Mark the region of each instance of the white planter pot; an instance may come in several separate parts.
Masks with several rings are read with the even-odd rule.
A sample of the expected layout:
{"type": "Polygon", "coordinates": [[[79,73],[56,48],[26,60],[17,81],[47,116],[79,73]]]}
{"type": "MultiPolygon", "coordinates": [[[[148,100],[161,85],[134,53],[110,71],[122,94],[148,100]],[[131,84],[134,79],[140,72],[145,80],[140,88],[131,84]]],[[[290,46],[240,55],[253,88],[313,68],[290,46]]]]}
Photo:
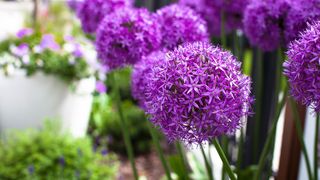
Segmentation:
{"type": "Polygon", "coordinates": [[[95,87],[95,79],[93,78],[84,79],[76,83],[75,90],[71,90],[70,85],[66,83],[54,76],[41,73],[37,73],[30,77],[26,77],[24,72],[18,70],[9,76],[0,75],[0,131],[2,132],[13,129],[40,128],[46,118],[60,120],[63,130],[68,130],[73,136],[78,137],[84,136],[87,129],[92,103],[92,93],[95,87]]]}

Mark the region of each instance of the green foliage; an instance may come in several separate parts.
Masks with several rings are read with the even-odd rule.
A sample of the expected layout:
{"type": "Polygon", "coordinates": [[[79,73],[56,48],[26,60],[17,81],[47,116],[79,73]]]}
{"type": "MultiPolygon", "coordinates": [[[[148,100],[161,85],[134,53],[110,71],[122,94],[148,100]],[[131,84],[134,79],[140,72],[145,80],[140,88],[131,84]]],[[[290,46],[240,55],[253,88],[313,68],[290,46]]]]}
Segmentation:
{"type": "Polygon", "coordinates": [[[59,128],[51,123],[47,123],[42,130],[31,130],[20,132],[10,132],[0,143],[0,179],[114,179],[118,169],[118,163],[115,156],[111,154],[103,155],[100,153],[93,152],[90,140],[87,138],[76,139],[67,134],[57,134],[59,128]]]}
{"type": "Polygon", "coordinates": [[[187,175],[184,169],[184,165],[185,166],[182,162],[179,155],[170,155],[169,157],[168,155],[168,160],[171,168],[173,172],[177,175],[178,179],[182,180],[186,180],[190,179],[188,173],[187,175]]]}
{"type": "MultiPolygon", "coordinates": [[[[94,97],[93,110],[91,116],[90,126],[91,126],[93,137],[109,137],[101,139],[108,139],[108,142],[99,142],[99,144],[107,144],[108,148],[115,151],[120,153],[125,154],[125,148],[121,130],[120,121],[114,102],[113,82],[107,81],[108,95],[102,95],[94,97]]],[[[130,85],[130,78],[131,72],[130,68],[124,68],[124,69],[112,72],[113,73],[117,73],[117,82],[119,85],[122,102],[122,106],[124,114],[131,140],[133,144],[134,152],[137,154],[149,152],[152,144],[151,136],[148,129],[146,117],[144,113],[135,103],[131,96],[130,85]]]]}
{"type": "MultiPolygon", "coordinates": [[[[107,95],[103,95],[95,97],[93,105],[93,110],[91,120],[91,127],[94,131],[92,133],[94,137],[109,137],[107,142],[98,142],[101,144],[107,143],[108,149],[124,154],[126,153],[123,139],[121,131],[121,123],[114,104],[111,98],[107,95]]],[[[149,152],[152,143],[148,128],[147,127],[147,121],[143,111],[129,100],[122,101],[122,106],[130,135],[131,140],[133,143],[134,152],[137,154],[142,153],[149,152]]],[[[103,138],[101,139],[107,139],[103,138]]]]}

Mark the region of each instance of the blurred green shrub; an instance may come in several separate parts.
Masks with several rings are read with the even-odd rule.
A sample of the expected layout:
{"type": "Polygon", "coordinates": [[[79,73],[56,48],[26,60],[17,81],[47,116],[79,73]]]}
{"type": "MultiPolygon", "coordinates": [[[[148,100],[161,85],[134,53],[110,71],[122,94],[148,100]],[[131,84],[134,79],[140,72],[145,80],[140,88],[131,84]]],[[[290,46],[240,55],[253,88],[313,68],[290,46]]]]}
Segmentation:
{"type": "Polygon", "coordinates": [[[105,150],[94,152],[90,140],[87,138],[76,139],[67,134],[58,134],[58,126],[48,121],[42,130],[29,130],[21,132],[17,131],[8,133],[0,142],[0,179],[67,179],[115,179],[118,169],[119,164],[114,154],[110,154],[105,150]]]}
{"type": "MultiPolygon", "coordinates": [[[[93,110],[91,115],[90,128],[91,133],[95,139],[98,145],[107,145],[109,149],[117,152],[122,154],[126,154],[126,152],[122,135],[120,121],[117,111],[113,102],[113,87],[112,82],[107,82],[108,91],[108,95],[103,94],[95,97],[93,105],[93,110]]],[[[136,105],[135,101],[131,98],[130,83],[130,77],[131,71],[128,67],[124,69],[120,70],[111,73],[117,73],[117,82],[120,87],[120,91],[122,102],[122,106],[126,122],[127,122],[128,129],[133,146],[135,154],[140,154],[149,152],[152,144],[152,140],[148,130],[147,121],[146,117],[143,111],[136,105]]]]}

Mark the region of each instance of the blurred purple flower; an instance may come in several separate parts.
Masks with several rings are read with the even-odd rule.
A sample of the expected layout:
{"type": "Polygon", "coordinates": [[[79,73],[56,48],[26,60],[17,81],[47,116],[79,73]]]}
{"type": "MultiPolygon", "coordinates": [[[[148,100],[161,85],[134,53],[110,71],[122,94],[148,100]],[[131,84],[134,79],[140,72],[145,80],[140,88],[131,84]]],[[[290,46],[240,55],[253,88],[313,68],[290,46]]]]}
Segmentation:
{"type": "Polygon", "coordinates": [[[106,149],[104,149],[101,151],[101,155],[106,156],[108,154],[108,150],[106,149]]]}
{"type": "Polygon", "coordinates": [[[75,45],[75,49],[72,54],[77,58],[79,58],[83,57],[83,51],[80,45],[81,44],[76,44],[78,43],[74,44],[75,45]]]}
{"type": "Polygon", "coordinates": [[[59,158],[59,162],[60,166],[64,167],[65,165],[65,160],[64,156],[60,156],[59,158]]]}
{"type": "Polygon", "coordinates": [[[95,33],[101,21],[103,20],[104,16],[109,14],[113,12],[118,9],[121,9],[127,7],[131,7],[132,5],[132,1],[130,0],[84,0],[84,1],[78,11],[78,16],[80,19],[84,33],[95,33]]]}
{"type": "Polygon", "coordinates": [[[102,94],[106,93],[107,89],[107,88],[103,81],[97,81],[96,84],[96,91],[101,94],[102,94]]]}
{"type": "Polygon", "coordinates": [[[106,16],[100,25],[97,31],[96,42],[96,48],[100,61],[111,70],[116,68],[120,68],[125,66],[134,64],[141,60],[142,56],[147,55],[160,47],[161,39],[160,27],[159,23],[155,21],[155,17],[149,12],[145,9],[130,9],[126,8],[106,16]]]}
{"type": "Polygon", "coordinates": [[[25,56],[29,54],[29,45],[27,43],[24,43],[20,44],[20,45],[16,47],[17,46],[14,46],[10,48],[11,52],[12,53],[16,56],[21,57],[25,56]]]}
{"type": "Polygon", "coordinates": [[[308,26],[307,30],[303,32],[298,40],[292,42],[289,47],[289,50],[287,51],[288,59],[284,64],[284,73],[288,78],[291,89],[290,91],[292,96],[298,101],[307,106],[311,106],[316,112],[320,113],[320,21],[312,23],[308,26]]]}
{"type": "Polygon", "coordinates": [[[151,115],[151,120],[155,125],[159,126],[163,133],[172,141],[177,140],[181,140],[187,143],[201,143],[210,139],[221,135],[234,133],[242,124],[246,117],[251,114],[251,109],[252,99],[250,89],[251,82],[250,78],[242,74],[241,69],[241,63],[228,51],[223,50],[208,43],[196,42],[197,43],[186,44],[166,54],[166,58],[159,59],[157,64],[153,67],[148,80],[146,91],[147,100],[146,105],[147,113],[151,115]]]}
{"type": "Polygon", "coordinates": [[[220,9],[217,8],[213,0],[179,0],[179,4],[187,6],[193,9],[198,13],[200,14],[202,18],[206,21],[209,33],[213,36],[219,37],[220,35],[220,29],[221,20],[220,13],[220,9]]]}
{"type": "Polygon", "coordinates": [[[290,6],[287,0],[276,0],[278,1],[271,0],[253,0],[247,7],[245,11],[243,20],[244,26],[244,31],[249,40],[251,44],[257,46],[262,49],[266,51],[270,51],[274,50],[280,46],[284,46],[284,39],[283,35],[284,31],[284,24],[288,10],[290,6]]]}
{"type": "Polygon", "coordinates": [[[138,101],[139,105],[142,109],[145,109],[146,93],[146,89],[148,81],[147,78],[149,78],[152,71],[152,68],[157,64],[159,60],[163,60],[165,57],[165,53],[161,51],[156,51],[145,57],[143,57],[141,61],[134,65],[131,78],[131,86],[132,96],[138,101]]]}
{"type": "Polygon", "coordinates": [[[174,4],[172,5],[166,6],[157,11],[157,21],[161,24],[162,40],[162,46],[163,48],[171,50],[180,45],[187,42],[205,41],[209,40],[206,23],[195,11],[188,7],[174,4]]]}
{"type": "Polygon", "coordinates": [[[320,20],[320,1],[318,0],[291,0],[291,8],[288,12],[287,17],[285,24],[286,30],[285,35],[285,39],[287,43],[291,42],[299,37],[299,33],[303,31],[307,28],[307,23],[309,23],[313,21],[320,20]]]}
{"type": "Polygon", "coordinates": [[[219,37],[221,33],[221,12],[223,11],[225,15],[225,28],[226,34],[236,29],[242,28],[242,22],[243,14],[245,9],[248,4],[249,0],[212,0],[179,0],[179,4],[189,6],[197,12],[206,20],[210,34],[214,36],[219,37]]]}
{"type": "Polygon", "coordinates": [[[79,9],[80,9],[82,5],[84,0],[67,0],[67,4],[70,9],[74,12],[77,13],[79,9]]]}
{"type": "Polygon", "coordinates": [[[29,165],[28,168],[28,172],[31,176],[34,172],[34,166],[33,165],[29,165]]]}
{"type": "Polygon", "coordinates": [[[34,31],[32,30],[34,29],[28,28],[24,28],[20,30],[16,33],[16,36],[20,39],[26,36],[28,36],[32,35],[34,31]]]}
{"type": "Polygon", "coordinates": [[[41,52],[46,49],[50,49],[51,50],[56,51],[60,50],[60,46],[59,45],[55,40],[53,35],[51,34],[46,34],[42,36],[42,39],[39,45],[40,46],[36,46],[39,48],[39,52],[41,52]]]}

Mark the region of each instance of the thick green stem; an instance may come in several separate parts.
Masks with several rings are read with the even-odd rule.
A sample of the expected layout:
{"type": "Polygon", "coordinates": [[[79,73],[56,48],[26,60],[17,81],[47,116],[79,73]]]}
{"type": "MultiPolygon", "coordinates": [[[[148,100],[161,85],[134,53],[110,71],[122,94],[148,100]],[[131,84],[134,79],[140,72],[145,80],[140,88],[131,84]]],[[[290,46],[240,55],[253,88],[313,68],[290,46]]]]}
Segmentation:
{"type": "Polygon", "coordinates": [[[254,120],[255,124],[253,142],[253,159],[256,160],[257,160],[259,151],[259,137],[261,116],[262,102],[262,93],[263,87],[262,89],[263,73],[263,66],[262,53],[260,49],[257,49],[256,67],[256,85],[255,96],[256,98],[255,113],[256,111],[254,120]]]}
{"type": "Polygon", "coordinates": [[[133,173],[135,180],[137,180],[139,179],[134,159],[134,155],[132,146],[128,129],[123,112],[121,104],[121,98],[120,91],[117,81],[118,83],[116,76],[116,72],[113,74],[111,74],[112,82],[113,80],[114,89],[115,101],[119,116],[121,125],[121,128],[125,144],[127,152],[128,158],[129,158],[133,173]]]}
{"type": "Polygon", "coordinates": [[[316,114],[316,125],[315,134],[314,149],[314,176],[316,180],[318,179],[318,146],[319,130],[319,116],[320,115],[316,114]]]}
{"type": "Polygon", "coordinates": [[[150,133],[152,137],[152,139],[156,148],[156,150],[158,154],[165,171],[165,173],[167,177],[168,180],[172,180],[170,170],[168,165],[164,156],[164,154],[160,145],[159,140],[157,133],[153,127],[152,126],[150,122],[147,122],[150,133]]]}
{"type": "Polygon", "coordinates": [[[287,88],[285,87],[284,93],[282,98],[280,102],[278,103],[276,112],[274,117],[273,118],[272,124],[269,135],[263,148],[258,164],[258,168],[254,176],[254,180],[258,180],[260,177],[260,175],[265,164],[267,157],[269,151],[272,146],[272,142],[273,142],[275,137],[277,126],[277,125],[281,111],[285,104],[287,95],[287,88]]]}
{"type": "Polygon", "coordinates": [[[185,173],[186,174],[184,178],[187,180],[189,179],[188,170],[188,164],[185,160],[184,152],[183,150],[180,142],[176,142],[176,146],[180,160],[183,166],[183,170],[185,173]]]}
{"type": "Polygon", "coordinates": [[[213,176],[211,167],[208,159],[206,155],[202,145],[200,145],[201,151],[203,157],[205,162],[205,166],[207,171],[208,177],[209,180],[213,180],[213,176]]]}
{"type": "Polygon", "coordinates": [[[300,141],[301,146],[303,155],[306,162],[308,176],[310,180],[314,179],[313,178],[311,171],[311,166],[309,158],[306,147],[303,137],[302,129],[301,124],[300,116],[299,115],[298,110],[294,101],[290,97],[290,103],[293,113],[295,125],[299,141],[300,141]]]}
{"type": "Polygon", "coordinates": [[[232,180],[236,180],[236,178],[227,159],[217,139],[215,138],[213,141],[213,143],[222,161],[227,173],[228,174],[230,179],[232,180]]]}

